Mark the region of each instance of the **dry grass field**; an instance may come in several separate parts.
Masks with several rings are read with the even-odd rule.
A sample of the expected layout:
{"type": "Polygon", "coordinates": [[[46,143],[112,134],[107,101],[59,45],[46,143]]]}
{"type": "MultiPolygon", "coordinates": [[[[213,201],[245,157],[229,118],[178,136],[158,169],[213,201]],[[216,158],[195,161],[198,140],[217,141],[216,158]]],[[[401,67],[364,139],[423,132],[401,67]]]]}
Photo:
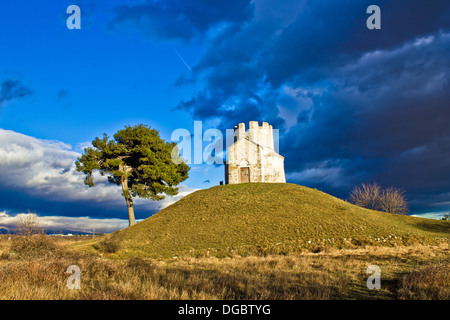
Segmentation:
{"type": "Polygon", "coordinates": [[[182,256],[168,259],[133,258],[125,259],[112,259],[113,255],[75,251],[72,247],[73,241],[78,241],[78,237],[54,239],[48,236],[31,236],[32,251],[26,250],[26,246],[13,246],[18,239],[7,240],[4,235],[0,241],[0,299],[185,299],[389,299],[450,299],[450,265],[448,244],[400,246],[396,247],[366,246],[340,250],[331,248],[320,252],[307,252],[282,255],[254,255],[222,258],[182,256]],[[369,290],[366,285],[367,277],[366,270],[369,265],[377,265],[381,270],[381,289],[369,290]],[[68,289],[66,283],[69,276],[66,272],[69,265],[78,265],[81,271],[81,289],[68,289]]]}

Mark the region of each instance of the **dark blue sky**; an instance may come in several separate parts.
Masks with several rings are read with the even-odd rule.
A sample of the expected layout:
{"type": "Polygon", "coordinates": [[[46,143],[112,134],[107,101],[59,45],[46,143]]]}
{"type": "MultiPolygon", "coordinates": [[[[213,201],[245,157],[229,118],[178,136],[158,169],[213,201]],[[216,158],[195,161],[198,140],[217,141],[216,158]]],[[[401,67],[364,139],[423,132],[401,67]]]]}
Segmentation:
{"type": "MultiPolygon", "coordinates": [[[[5,1],[0,4],[0,129],[0,185],[1,193],[0,212],[8,216],[31,209],[43,216],[57,216],[105,218],[126,218],[125,203],[116,187],[104,183],[88,191],[73,168],[73,161],[88,143],[105,132],[111,134],[127,125],[145,123],[159,130],[166,141],[178,127],[193,131],[193,120],[203,121],[204,128],[226,129],[250,120],[267,121],[280,130],[280,152],[285,158],[287,181],[317,188],[344,199],[356,184],[370,182],[406,189],[412,214],[439,215],[450,210],[450,58],[450,2],[445,0],[335,1],[267,0],[199,1],[49,1],[5,1]],[[366,28],[367,7],[373,3],[381,8],[381,30],[370,30],[366,28]],[[67,30],[67,7],[72,3],[81,7],[81,30],[67,30]]],[[[181,195],[218,184],[223,178],[223,166],[194,165],[188,180],[182,184],[181,195]]],[[[137,219],[145,218],[174,199],[159,203],[137,201],[137,219]]]]}

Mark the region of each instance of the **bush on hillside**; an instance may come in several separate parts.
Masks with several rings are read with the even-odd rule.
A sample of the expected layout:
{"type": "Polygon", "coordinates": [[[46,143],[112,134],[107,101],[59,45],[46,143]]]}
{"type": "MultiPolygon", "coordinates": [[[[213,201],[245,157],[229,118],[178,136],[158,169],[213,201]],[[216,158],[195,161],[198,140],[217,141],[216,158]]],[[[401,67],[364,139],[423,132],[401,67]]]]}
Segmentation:
{"type": "Polygon", "coordinates": [[[56,244],[47,235],[43,234],[37,234],[39,235],[23,236],[16,236],[12,237],[10,251],[10,257],[15,257],[24,259],[33,258],[47,258],[56,255],[58,252],[58,248],[56,244]]]}
{"type": "Polygon", "coordinates": [[[107,253],[116,253],[119,251],[120,247],[120,239],[116,236],[106,236],[104,240],[99,243],[99,248],[102,252],[107,253]]]}
{"type": "Polygon", "coordinates": [[[407,214],[409,210],[408,207],[405,195],[405,191],[391,187],[384,189],[382,189],[378,184],[375,183],[371,184],[362,184],[361,187],[355,187],[350,194],[349,201],[358,206],[374,210],[377,210],[397,214],[407,214]]]}

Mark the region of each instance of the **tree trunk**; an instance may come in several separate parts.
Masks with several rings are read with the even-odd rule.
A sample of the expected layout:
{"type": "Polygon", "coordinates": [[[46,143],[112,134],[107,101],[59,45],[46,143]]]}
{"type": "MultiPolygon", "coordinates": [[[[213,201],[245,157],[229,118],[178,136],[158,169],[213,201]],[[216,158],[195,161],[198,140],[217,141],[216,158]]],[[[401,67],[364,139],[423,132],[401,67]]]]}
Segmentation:
{"type": "Polygon", "coordinates": [[[123,195],[125,198],[128,210],[129,220],[129,226],[132,226],[136,224],[135,219],[133,203],[133,200],[130,192],[128,186],[128,180],[126,176],[127,175],[124,175],[121,180],[123,195]]]}

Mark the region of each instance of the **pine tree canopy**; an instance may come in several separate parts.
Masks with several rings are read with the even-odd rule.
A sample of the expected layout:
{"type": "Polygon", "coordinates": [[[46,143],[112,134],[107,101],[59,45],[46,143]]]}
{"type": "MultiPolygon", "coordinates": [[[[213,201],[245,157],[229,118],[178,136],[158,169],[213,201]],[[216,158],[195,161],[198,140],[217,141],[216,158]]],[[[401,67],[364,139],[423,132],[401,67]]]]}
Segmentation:
{"type": "Polygon", "coordinates": [[[123,195],[126,199],[131,199],[131,196],[155,200],[160,200],[164,198],[164,194],[169,195],[176,195],[178,191],[177,185],[188,178],[189,166],[182,162],[172,161],[172,155],[179,158],[178,150],[176,143],[166,142],[160,138],[158,131],[142,124],[133,127],[128,126],[114,134],[114,139],[110,139],[105,133],[102,139],[97,137],[92,142],[93,147],[84,148],[84,154],[76,160],[76,170],[87,174],[84,183],[90,187],[94,186],[93,171],[98,170],[102,176],[107,174],[109,183],[122,185],[123,195]]]}

